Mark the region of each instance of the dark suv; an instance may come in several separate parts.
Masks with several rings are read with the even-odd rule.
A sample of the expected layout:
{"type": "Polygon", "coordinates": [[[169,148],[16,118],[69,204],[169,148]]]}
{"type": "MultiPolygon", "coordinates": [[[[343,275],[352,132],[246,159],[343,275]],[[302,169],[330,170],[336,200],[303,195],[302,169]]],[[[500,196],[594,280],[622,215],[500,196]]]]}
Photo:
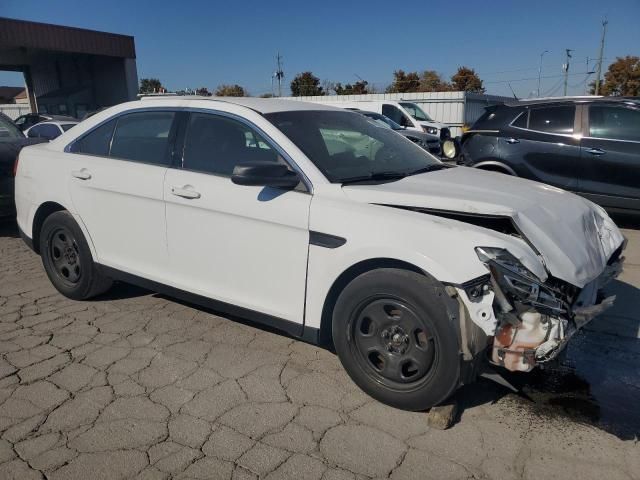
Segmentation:
{"type": "Polygon", "coordinates": [[[519,101],[488,107],[485,112],[461,138],[459,164],[501,172],[534,180],[578,193],[612,211],[640,210],[640,98],[606,97],[565,97],[561,98],[519,101]]]}

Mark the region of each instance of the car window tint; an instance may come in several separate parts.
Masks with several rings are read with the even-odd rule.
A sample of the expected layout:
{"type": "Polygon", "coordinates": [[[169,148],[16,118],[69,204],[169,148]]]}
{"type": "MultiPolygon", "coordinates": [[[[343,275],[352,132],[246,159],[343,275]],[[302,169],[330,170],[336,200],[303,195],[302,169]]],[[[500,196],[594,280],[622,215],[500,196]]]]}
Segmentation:
{"type": "Polygon", "coordinates": [[[386,104],[382,106],[382,114],[387,117],[391,119],[395,122],[401,125],[406,125],[406,120],[403,121],[404,113],[403,115],[402,111],[393,105],[386,104]]]}
{"type": "Polygon", "coordinates": [[[34,129],[39,128],[37,136],[51,140],[56,138],[61,135],[61,131],[56,125],[48,124],[41,125],[37,125],[32,128],[34,129]]]}
{"type": "Polygon", "coordinates": [[[561,134],[572,134],[574,130],[575,110],[575,106],[557,106],[538,108],[531,108],[529,116],[529,129],[550,133],[561,134]]]}
{"type": "Polygon", "coordinates": [[[62,129],[66,132],[67,131],[71,128],[75,126],[77,124],[73,123],[68,123],[70,124],[61,124],[62,129]]]}
{"type": "Polygon", "coordinates": [[[255,161],[274,162],[284,163],[277,153],[260,134],[250,127],[238,121],[222,116],[209,114],[193,113],[190,117],[185,140],[182,165],[184,169],[227,176],[231,176],[236,165],[243,162],[255,161]]]}
{"type": "Polygon", "coordinates": [[[71,148],[71,152],[78,153],[82,153],[92,155],[105,156],[109,156],[109,148],[116,121],[115,119],[101,125],[82,137],[73,144],[71,148]]]}
{"type": "Polygon", "coordinates": [[[162,165],[168,165],[170,161],[169,136],[175,115],[175,112],[137,112],[118,117],[109,155],[115,158],[162,165]]]}
{"type": "Polygon", "coordinates": [[[514,127],[523,128],[527,128],[528,115],[528,111],[524,111],[514,120],[512,124],[514,127]]]}
{"type": "Polygon", "coordinates": [[[589,109],[589,137],[623,140],[640,141],[640,110],[631,108],[600,105],[592,105],[589,109]]]}
{"type": "Polygon", "coordinates": [[[24,135],[11,122],[8,117],[4,117],[4,115],[0,114],[0,142],[8,142],[20,138],[24,138],[24,135]]]}

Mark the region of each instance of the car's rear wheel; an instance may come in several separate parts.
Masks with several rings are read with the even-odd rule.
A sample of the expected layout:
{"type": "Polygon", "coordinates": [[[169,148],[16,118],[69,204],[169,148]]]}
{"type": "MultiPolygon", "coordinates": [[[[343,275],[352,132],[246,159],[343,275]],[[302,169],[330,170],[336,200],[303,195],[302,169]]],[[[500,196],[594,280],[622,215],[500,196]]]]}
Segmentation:
{"type": "Polygon", "coordinates": [[[458,336],[456,328],[448,316],[444,301],[444,288],[439,282],[414,272],[385,268],[368,272],[354,279],[338,297],[334,310],[332,326],[334,344],[341,362],[352,379],[367,393],[381,402],[407,410],[425,410],[447,399],[458,385],[460,370],[458,336]]]}
{"type": "Polygon", "coordinates": [[[70,213],[66,211],[58,211],[46,218],[42,226],[40,237],[40,250],[44,267],[49,279],[57,290],[64,295],[75,300],[84,300],[105,292],[112,286],[112,280],[101,274],[93,261],[90,249],[82,232],[70,213]]]}

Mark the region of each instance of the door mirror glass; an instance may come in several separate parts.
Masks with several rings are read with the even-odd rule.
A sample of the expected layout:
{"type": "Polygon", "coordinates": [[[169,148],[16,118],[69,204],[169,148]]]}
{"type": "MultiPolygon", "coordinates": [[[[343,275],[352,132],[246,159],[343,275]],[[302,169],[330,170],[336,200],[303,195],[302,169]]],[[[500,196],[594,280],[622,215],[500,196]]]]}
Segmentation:
{"type": "Polygon", "coordinates": [[[274,162],[267,162],[254,161],[240,163],[235,166],[231,179],[234,184],[248,186],[265,186],[277,188],[295,188],[300,181],[297,173],[291,171],[284,165],[274,162]]]}

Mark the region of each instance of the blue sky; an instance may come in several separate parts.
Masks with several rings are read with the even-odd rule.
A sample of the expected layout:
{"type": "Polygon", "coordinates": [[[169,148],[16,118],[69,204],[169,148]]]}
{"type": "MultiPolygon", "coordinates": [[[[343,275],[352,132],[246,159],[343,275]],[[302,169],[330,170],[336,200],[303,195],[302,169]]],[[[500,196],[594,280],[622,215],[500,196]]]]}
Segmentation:
{"type": "MultiPolygon", "coordinates": [[[[136,41],[138,77],[157,77],[170,89],[206,86],[211,89],[221,83],[239,83],[255,95],[270,92],[276,52],[283,54],[286,86],[297,72],[312,70],[319,78],[346,83],[356,81],[358,75],[381,89],[390,82],[394,69],[417,70],[434,69],[448,78],[460,64],[475,68],[482,78],[489,93],[510,95],[509,82],[518,96],[525,97],[536,89],[539,55],[544,50],[551,50],[544,57],[542,93],[562,94],[561,68],[566,47],[574,49],[569,81],[571,94],[584,93],[586,77],[586,58],[597,58],[602,18],[606,15],[609,21],[605,58],[606,65],[617,56],[640,55],[640,0],[600,1],[502,1],[411,2],[404,4],[388,1],[274,1],[128,0],[95,1],[87,0],[0,0],[0,16],[67,25],[133,35],[136,41]]],[[[0,84],[21,84],[21,76],[0,71],[0,84]]]]}

